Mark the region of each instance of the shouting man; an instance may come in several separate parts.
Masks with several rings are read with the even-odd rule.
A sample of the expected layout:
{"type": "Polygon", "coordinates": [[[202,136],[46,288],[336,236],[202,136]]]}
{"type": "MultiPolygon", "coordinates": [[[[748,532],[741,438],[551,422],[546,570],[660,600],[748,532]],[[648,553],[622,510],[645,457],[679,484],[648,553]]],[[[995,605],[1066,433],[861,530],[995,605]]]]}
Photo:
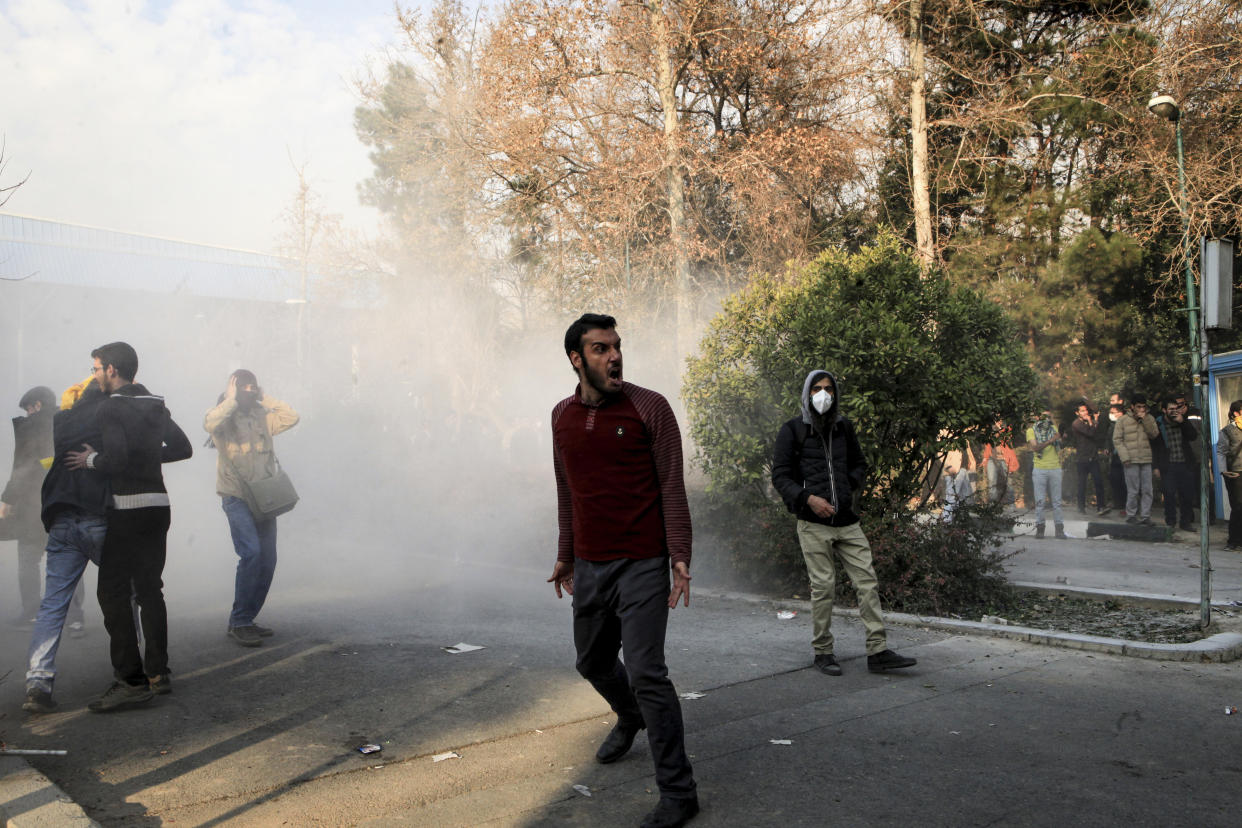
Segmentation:
{"type": "Polygon", "coordinates": [[[664,648],[668,611],[682,601],[689,606],[691,523],[684,486],[681,437],[669,403],[660,394],[623,381],[621,343],[611,316],[586,313],[570,326],[565,337],[565,351],[580,381],[574,394],[554,407],[552,421],[560,532],[557,562],[550,578],[559,599],[563,590],[573,597],[573,627],[578,669],[617,714],[617,723],[595,755],[600,763],[616,762],[628,752],[639,730],[646,728],[660,794],[659,805],[640,824],[646,828],[682,826],[699,812],[696,785],[684,745],[684,727],[677,693],[667,674],[664,648]],[[617,658],[623,649],[625,664],[617,658]]]}

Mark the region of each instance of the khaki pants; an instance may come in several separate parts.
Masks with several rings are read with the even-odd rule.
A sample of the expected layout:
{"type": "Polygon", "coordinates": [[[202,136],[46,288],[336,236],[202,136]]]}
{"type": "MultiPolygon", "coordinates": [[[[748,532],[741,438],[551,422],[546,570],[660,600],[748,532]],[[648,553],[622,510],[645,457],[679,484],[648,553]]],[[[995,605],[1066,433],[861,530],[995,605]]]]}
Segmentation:
{"type": "Polygon", "coordinates": [[[835,550],[858,594],[860,614],[866,629],[866,651],[869,656],[887,649],[885,632],[870,547],[859,522],[840,528],[799,520],[797,524],[798,536],[810,579],[813,623],[813,648],[816,654],[833,654],[834,639],[830,629],[835,592],[836,574],[831,554],[835,550]]]}

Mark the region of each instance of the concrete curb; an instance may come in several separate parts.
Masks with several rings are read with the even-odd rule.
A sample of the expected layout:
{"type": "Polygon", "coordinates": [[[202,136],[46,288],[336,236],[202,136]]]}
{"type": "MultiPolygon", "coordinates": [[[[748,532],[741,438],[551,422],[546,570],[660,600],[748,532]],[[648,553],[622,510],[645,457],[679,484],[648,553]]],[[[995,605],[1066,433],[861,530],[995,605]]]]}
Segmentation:
{"type": "Polygon", "coordinates": [[[87,816],[83,809],[45,776],[19,757],[0,757],[0,824],[7,828],[57,828],[61,826],[80,826],[84,828],[99,828],[99,824],[87,816]]]}
{"type": "MultiPolygon", "coordinates": [[[[1198,600],[1171,595],[1151,594],[1086,587],[1078,587],[1066,584],[1052,584],[1023,581],[1010,581],[1011,586],[1021,590],[1063,595],[1097,601],[1110,599],[1114,599],[1125,605],[1167,610],[1196,610],[1201,606],[1198,600]]],[[[1222,609],[1231,609],[1230,605],[1223,602],[1213,602],[1212,607],[1222,609]]]]}
{"type": "Polygon", "coordinates": [[[1196,642],[1181,644],[1165,644],[1060,632],[1023,627],[934,617],[925,617],[895,613],[885,613],[886,621],[912,626],[989,636],[1065,648],[1164,661],[1227,662],[1238,660],[1242,655],[1242,633],[1219,633],[1196,642]]]}
{"type": "MultiPolygon", "coordinates": [[[[1017,626],[890,612],[883,613],[886,623],[1010,639],[1036,644],[1155,660],[1207,662],[1230,662],[1242,658],[1242,633],[1219,633],[1195,642],[1183,644],[1166,644],[1070,633],[1017,626]]],[[[749,594],[700,589],[698,593],[754,603],[793,608],[806,613],[810,613],[810,600],[774,599],[749,594]]],[[[1117,597],[1121,601],[1130,594],[1104,590],[1089,590],[1090,598],[1117,597]]],[[[858,610],[851,608],[834,608],[834,615],[858,618],[858,610]]],[[[1148,596],[1156,598],[1167,598],[1178,603],[1177,608],[1196,607],[1198,602],[1186,602],[1167,596],[1148,596]]],[[[1066,590],[1046,585],[1036,585],[1043,589],[1062,593],[1066,590]]]]}

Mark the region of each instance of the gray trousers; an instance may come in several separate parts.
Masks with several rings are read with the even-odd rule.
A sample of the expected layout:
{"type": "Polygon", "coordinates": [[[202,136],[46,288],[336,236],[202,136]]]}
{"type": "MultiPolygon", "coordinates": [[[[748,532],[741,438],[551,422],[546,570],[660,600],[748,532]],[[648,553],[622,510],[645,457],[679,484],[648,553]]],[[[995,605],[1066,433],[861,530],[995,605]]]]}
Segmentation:
{"type": "Polygon", "coordinates": [[[1008,495],[1008,466],[1005,460],[993,457],[987,461],[986,466],[987,494],[989,503],[1008,502],[1012,500],[1008,495]]]}
{"type": "Polygon", "coordinates": [[[1124,471],[1127,491],[1126,512],[1128,516],[1136,516],[1142,519],[1149,518],[1153,499],[1152,480],[1152,463],[1129,463],[1124,466],[1124,471]]]}
{"type": "Polygon", "coordinates": [[[1063,524],[1062,503],[1062,469],[1042,469],[1037,467],[1032,469],[1032,479],[1035,496],[1035,523],[1038,527],[1045,522],[1044,512],[1046,499],[1051,501],[1055,524],[1063,524]]]}

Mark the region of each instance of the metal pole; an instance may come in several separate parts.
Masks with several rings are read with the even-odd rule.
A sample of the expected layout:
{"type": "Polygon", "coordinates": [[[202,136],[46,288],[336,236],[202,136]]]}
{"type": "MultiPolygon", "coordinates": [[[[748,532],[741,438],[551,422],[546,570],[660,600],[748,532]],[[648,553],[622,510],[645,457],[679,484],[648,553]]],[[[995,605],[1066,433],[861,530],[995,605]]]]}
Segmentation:
{"type": "Polygon", "coordinates": [[[1209,500],[1211,441],[1209,430],[1210,421],[1205,383],[1202,376],[1204,363],[1201,339],[1200,318],[1190,253],[1190,228],[1185,178],[1182,134],[1179,116],[1175,121],[1175,129],[1182,219],[1186,286],[1186,295],[1194,402],[1201,413],[1200,428],[1200,551],[1201,584],[1200,619],[1201,627],[1207,629],[1211,620],[1211,571],[1209,547],[1209,500]]]}

